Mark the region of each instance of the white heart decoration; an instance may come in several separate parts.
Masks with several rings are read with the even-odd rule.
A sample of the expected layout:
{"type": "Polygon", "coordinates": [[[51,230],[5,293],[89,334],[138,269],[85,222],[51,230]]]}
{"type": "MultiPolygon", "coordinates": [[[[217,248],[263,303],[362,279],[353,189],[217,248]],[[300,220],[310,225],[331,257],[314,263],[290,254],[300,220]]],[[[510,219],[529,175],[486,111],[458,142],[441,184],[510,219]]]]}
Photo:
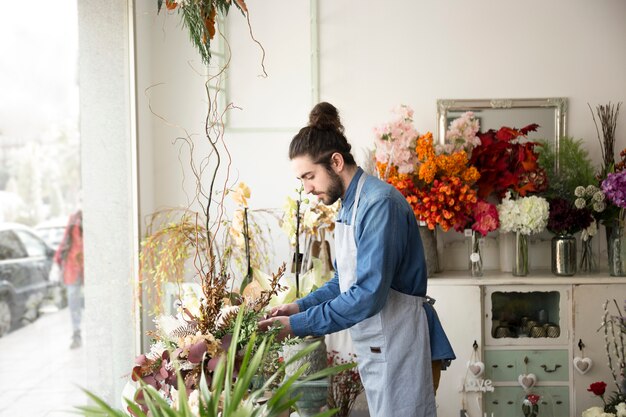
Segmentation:
{"type": "Polygon", "coordinates": [[[577,356],[573,360],[573,364],[575,369],[582,375],[586,374],[591,368],[593,364],[592,360],[591,359],[587,357],[583,358],[577,356]]]}
{"type": "Polygon", "coordinates": [[[536,383],[536,377],[534,374],[530,373],[531,374],[523,374],[519,375],[518,380],[519,384],[525,389],[523,390],[528,390],[532,388],[536,383]]]}
{"type": "Polygon", "coordinates": [[[477,362],[468,362],[467,365],[469,370],[472,375],[476,378],[480,377],[484,372],[485,367],[484,363],[480,361],[475,361],[477,362]]]}

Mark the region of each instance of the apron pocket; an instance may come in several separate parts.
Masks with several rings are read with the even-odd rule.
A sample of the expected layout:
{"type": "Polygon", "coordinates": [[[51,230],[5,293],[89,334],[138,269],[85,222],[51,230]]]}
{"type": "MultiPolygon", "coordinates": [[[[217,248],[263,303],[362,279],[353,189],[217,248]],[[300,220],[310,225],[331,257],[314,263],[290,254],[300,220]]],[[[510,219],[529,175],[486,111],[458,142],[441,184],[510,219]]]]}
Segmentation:
{"type": "Polygon", "coordinates": [[[364,341],[378,337],[380,337],[384,340],[382,328],[382,318],[380,313],[373,316],[362,321],[356,324],[350,329],[353,341],[364,341]]]}

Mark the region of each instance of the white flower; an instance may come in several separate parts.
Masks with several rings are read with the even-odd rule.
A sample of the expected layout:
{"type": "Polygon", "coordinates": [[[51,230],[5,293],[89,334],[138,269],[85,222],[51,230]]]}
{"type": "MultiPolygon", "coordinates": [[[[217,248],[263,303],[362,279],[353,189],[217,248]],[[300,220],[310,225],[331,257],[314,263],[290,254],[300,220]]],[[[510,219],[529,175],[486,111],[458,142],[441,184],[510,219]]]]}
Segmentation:
{"type": "Polygon", "coordinates": [[[577,198],[574,203],[576,208],[581,209],[585,207],[586,206],[586,202],[584,198],[577,198]]]}
{"type": "Polygon", "coordinates": [[[151,345],[150,350],[146,355],[147,358],[151,360],[156,360],[157,358],[161,358],[161,357],[163,353],[167,348],[164,342],[160,340],[151,345]]]}
{"type": "Polygon", "coordinates": [[[574,193],[576,197],[584,197],[585,193],[585,187],[581,186],[577,186],[575,189],[574,193]]]}
{"type": "Polygon", "coordinates": [[[605,200],[605,194],[601,191],[597,191],[597,192],[593,194],[593,200],[599,202],[601,202],[605,200]]]}
{"type": "Polygon", "coordinates": [[[599,190],[598,187],[597,187],[593,185],[588,185],[586,188],[585,192],[587,196],[592,196],[599,190]]]}
{"type": "Polygon", "coordinates": [[[525,197],[515,200],[510,200],[510,193],[507,192],[506,197],[498,207],[498,211],[502,232],[518,232],[527,235],[538,233],[545,229],[547,223],[549,211],[549,203],[543,198],[535,196],[525,197]]]}
{"type": "Polygon", "coordinates": [[[583,229],[581,235],[581,240],[586,241],[597,234],[598,230],[597,223],[594,219],[591,224],[585,229],[583,229]]]}
{"type": "Polygon", "coordinates": [[[582,413],[581,417],[603,417],[604,413],[605,415],[603,407],[595,406],[594,406],[582,412],[582,413]]]}
{"type": "Polygon", "coordinates": [[[599,212],[603,212],[606,207],[606,203],[603,201],[598,201],[593,204],[593,207],[594,211],[599,212]]]}
{"type": "Polygon", "coordinates": [[[616,406],[616,417],[626,417],[626,403],[622,402],[616,406]]]}

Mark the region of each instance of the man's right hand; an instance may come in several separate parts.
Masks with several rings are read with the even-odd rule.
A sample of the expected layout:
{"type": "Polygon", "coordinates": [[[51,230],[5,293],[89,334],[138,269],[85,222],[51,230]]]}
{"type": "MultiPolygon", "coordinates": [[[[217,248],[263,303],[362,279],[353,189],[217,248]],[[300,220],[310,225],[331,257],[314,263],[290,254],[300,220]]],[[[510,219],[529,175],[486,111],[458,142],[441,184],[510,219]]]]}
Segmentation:
{"type": "Polygon", "coordinates": [[[298,304],[294,302],[294,303],[285,304],[274,307],[270,310],[269,317],[286,316],[290,316],[300,312],[298,304]]]}

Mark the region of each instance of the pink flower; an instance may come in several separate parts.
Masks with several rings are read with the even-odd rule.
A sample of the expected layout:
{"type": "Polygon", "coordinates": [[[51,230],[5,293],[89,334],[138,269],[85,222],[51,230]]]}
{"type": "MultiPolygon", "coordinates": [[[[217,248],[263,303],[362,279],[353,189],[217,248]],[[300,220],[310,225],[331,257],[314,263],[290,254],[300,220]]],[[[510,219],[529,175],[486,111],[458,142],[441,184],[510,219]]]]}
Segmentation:
{"type": "Polygon", "coordinates": [[[499,221],[498,212],[496,206],[483,200],[479,200],[475,205],[472,212],[472,216],[474,217],[474,224],[472,225],[472,229],[478,232],[483,236],[485,236],[490,232],[496,230],[499,226],[499,221]]]}

